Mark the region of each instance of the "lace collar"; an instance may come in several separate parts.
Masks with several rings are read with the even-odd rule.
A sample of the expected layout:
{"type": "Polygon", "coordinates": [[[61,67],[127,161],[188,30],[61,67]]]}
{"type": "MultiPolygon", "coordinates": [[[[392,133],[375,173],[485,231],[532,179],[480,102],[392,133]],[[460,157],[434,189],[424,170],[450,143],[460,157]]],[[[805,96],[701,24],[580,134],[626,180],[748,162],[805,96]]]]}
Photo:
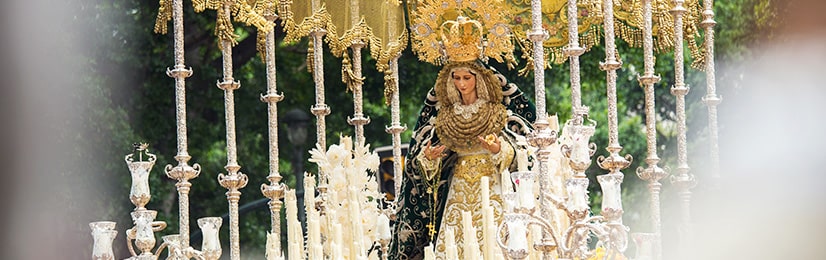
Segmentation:
{"type": "Polygon", "coordinates": [[[453,112],[457,115],[461,115],[465,119],[470,119],[473,115],[477,113],[482,104],[483,104],[487,101],[483,99],[478,98],[475,102],[469,105],[465,105],[460,102],[453,104],[453,112]]]}

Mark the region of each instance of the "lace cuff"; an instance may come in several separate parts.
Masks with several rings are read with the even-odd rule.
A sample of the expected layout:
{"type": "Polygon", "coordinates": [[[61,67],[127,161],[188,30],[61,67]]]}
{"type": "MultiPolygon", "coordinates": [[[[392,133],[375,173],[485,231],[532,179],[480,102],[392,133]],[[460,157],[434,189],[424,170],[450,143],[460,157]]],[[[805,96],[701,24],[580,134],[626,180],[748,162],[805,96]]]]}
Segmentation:
{"type": "Polygon", "coordinates": [[[496,136],[499,140],[500,145],[500,149],[499,153],[492,154],[491,158],[497,167],[497,172],[501,173],[503,171],[509,167],[513,161],[515,152],[513,146],[507,139],[500,136],[496,136]]]}
{"type": "Polygon", "coordinates": [[[424,174],[427,181],[432,181],[433,177],[438,175],[441,167],[441,162],[442,158],[440,157],[432,160],[427,158],[424,152],[417,154],[416,159],[421,167],[421,169],[424,174]]]}

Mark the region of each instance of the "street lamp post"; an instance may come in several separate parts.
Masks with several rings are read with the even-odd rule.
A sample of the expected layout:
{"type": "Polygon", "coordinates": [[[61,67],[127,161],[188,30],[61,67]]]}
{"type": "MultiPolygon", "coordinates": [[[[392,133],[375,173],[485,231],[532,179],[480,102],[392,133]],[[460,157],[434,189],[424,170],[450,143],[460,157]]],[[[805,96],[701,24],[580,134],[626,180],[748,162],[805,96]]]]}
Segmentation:
{"type": "Polygon", "coordinates": [[[298,217],[303,229],[306,230],[306,221],[304,201],[304,160],[304,145],[307,139],[307,127],[310,120],[310,116],[302,110],[296,108],[287,112],[283,117],[288,141],[292,144],[293,150],[293,154],[291,161],[296,182],[295,188],[296,192],[298,212],[298,217]]]}

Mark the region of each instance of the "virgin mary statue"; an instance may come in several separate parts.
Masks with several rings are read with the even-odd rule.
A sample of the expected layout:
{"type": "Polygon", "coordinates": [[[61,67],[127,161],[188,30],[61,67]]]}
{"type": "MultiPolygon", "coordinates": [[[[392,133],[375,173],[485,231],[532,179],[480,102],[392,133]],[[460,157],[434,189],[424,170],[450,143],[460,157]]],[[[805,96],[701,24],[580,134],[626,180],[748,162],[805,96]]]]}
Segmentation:
{"type": "MultiPolygon", "coordinates": [[[[423,259],[426,250],[432,252],[437,259],[445,259],[446,229],[453,230],[459,258],[463,258],[463,229],[461,225],[462,211],[471,212],[473,227],[482,227],[481,186],[480,177],[489,176],[490,203],[494,210],[495,224],[500,224],[502,217],[502,199],[503,189],[513,189],[510,180],[502,180],[501,174],[505,171],[516,171],[515,150],[523,148],[525,135],[531,131],[531,124],[535,119],[535,107],[513,83],[508,83],[505,77],[476,59],[466,61],[450,61],[440,70],[434,87],[429,91],[417,120],[406,161],[401,190],[396,202],[398,209],[394,235],[390,245],[390,257],[394,259],[423,259]]],[[[482,228],[477,228],[475,236],[479,241],[482,237],[482,228]]]]}

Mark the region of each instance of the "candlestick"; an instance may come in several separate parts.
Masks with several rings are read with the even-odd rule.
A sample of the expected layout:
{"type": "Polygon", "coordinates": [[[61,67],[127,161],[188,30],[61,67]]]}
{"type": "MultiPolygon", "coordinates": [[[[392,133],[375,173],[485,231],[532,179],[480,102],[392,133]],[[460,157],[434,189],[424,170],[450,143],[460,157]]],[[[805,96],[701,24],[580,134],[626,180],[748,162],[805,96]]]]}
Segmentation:
{"type": "Polygon", "coordinates": [[[535,207],[536,199],[534,192],[534,178],[537,173],[526,171],[524,172],[516,172],[511,175],[518,181],[517,188],[519,207],[527,209],[532,209],[535,207]]]}
{"type": "Polygon", "coordinates": [[[219,259],[222,253],[222,250],[219,237],[219,231],[222,224],[222,218],[218,217],[205,217],[197,220],[197,222],[203,234],[203,238],[201,250],[203,252],[205,259],[219,259]]]}
{"type": "MultiPolygon", "coordinates": [[[[533,226],[529,226],[530,230],[530,236],[529,245],[535,245],[536,244],[542,242],[542,227],[538,225],[531,225],[533,226]]],[[[529,256],[531,260],[539,260],[541,255],[541,252],[532,246],[529,248],[532,252],[529,256]]]]}
{"type": "Polygon", "coordinates": [[[603,210],[609,209],[618,210],[622,210],[621,193],[622,174],[606,174],[597,177],[598,180],[602,187],[603,194],[602,207],[603,210]]]}
{"type": "Polygon", "coordinates": [[[582,215],[583,218],[585,213],[589,209],[588,204],[587,190],[588,184],[588,178],[573,178],[566,181],[566,186],[569,196],[567,208],[571,209],[572,211],[576,211],[582,215]]]}
{"type": "Polygon", "coordinates": [[[509,235],[508,242],[508,248],[512,250],[518,251],[523,250],[528,251],[527,239],[526,226],[522,221],[516,221],[508,224],[508,230],[509,235]]]}

